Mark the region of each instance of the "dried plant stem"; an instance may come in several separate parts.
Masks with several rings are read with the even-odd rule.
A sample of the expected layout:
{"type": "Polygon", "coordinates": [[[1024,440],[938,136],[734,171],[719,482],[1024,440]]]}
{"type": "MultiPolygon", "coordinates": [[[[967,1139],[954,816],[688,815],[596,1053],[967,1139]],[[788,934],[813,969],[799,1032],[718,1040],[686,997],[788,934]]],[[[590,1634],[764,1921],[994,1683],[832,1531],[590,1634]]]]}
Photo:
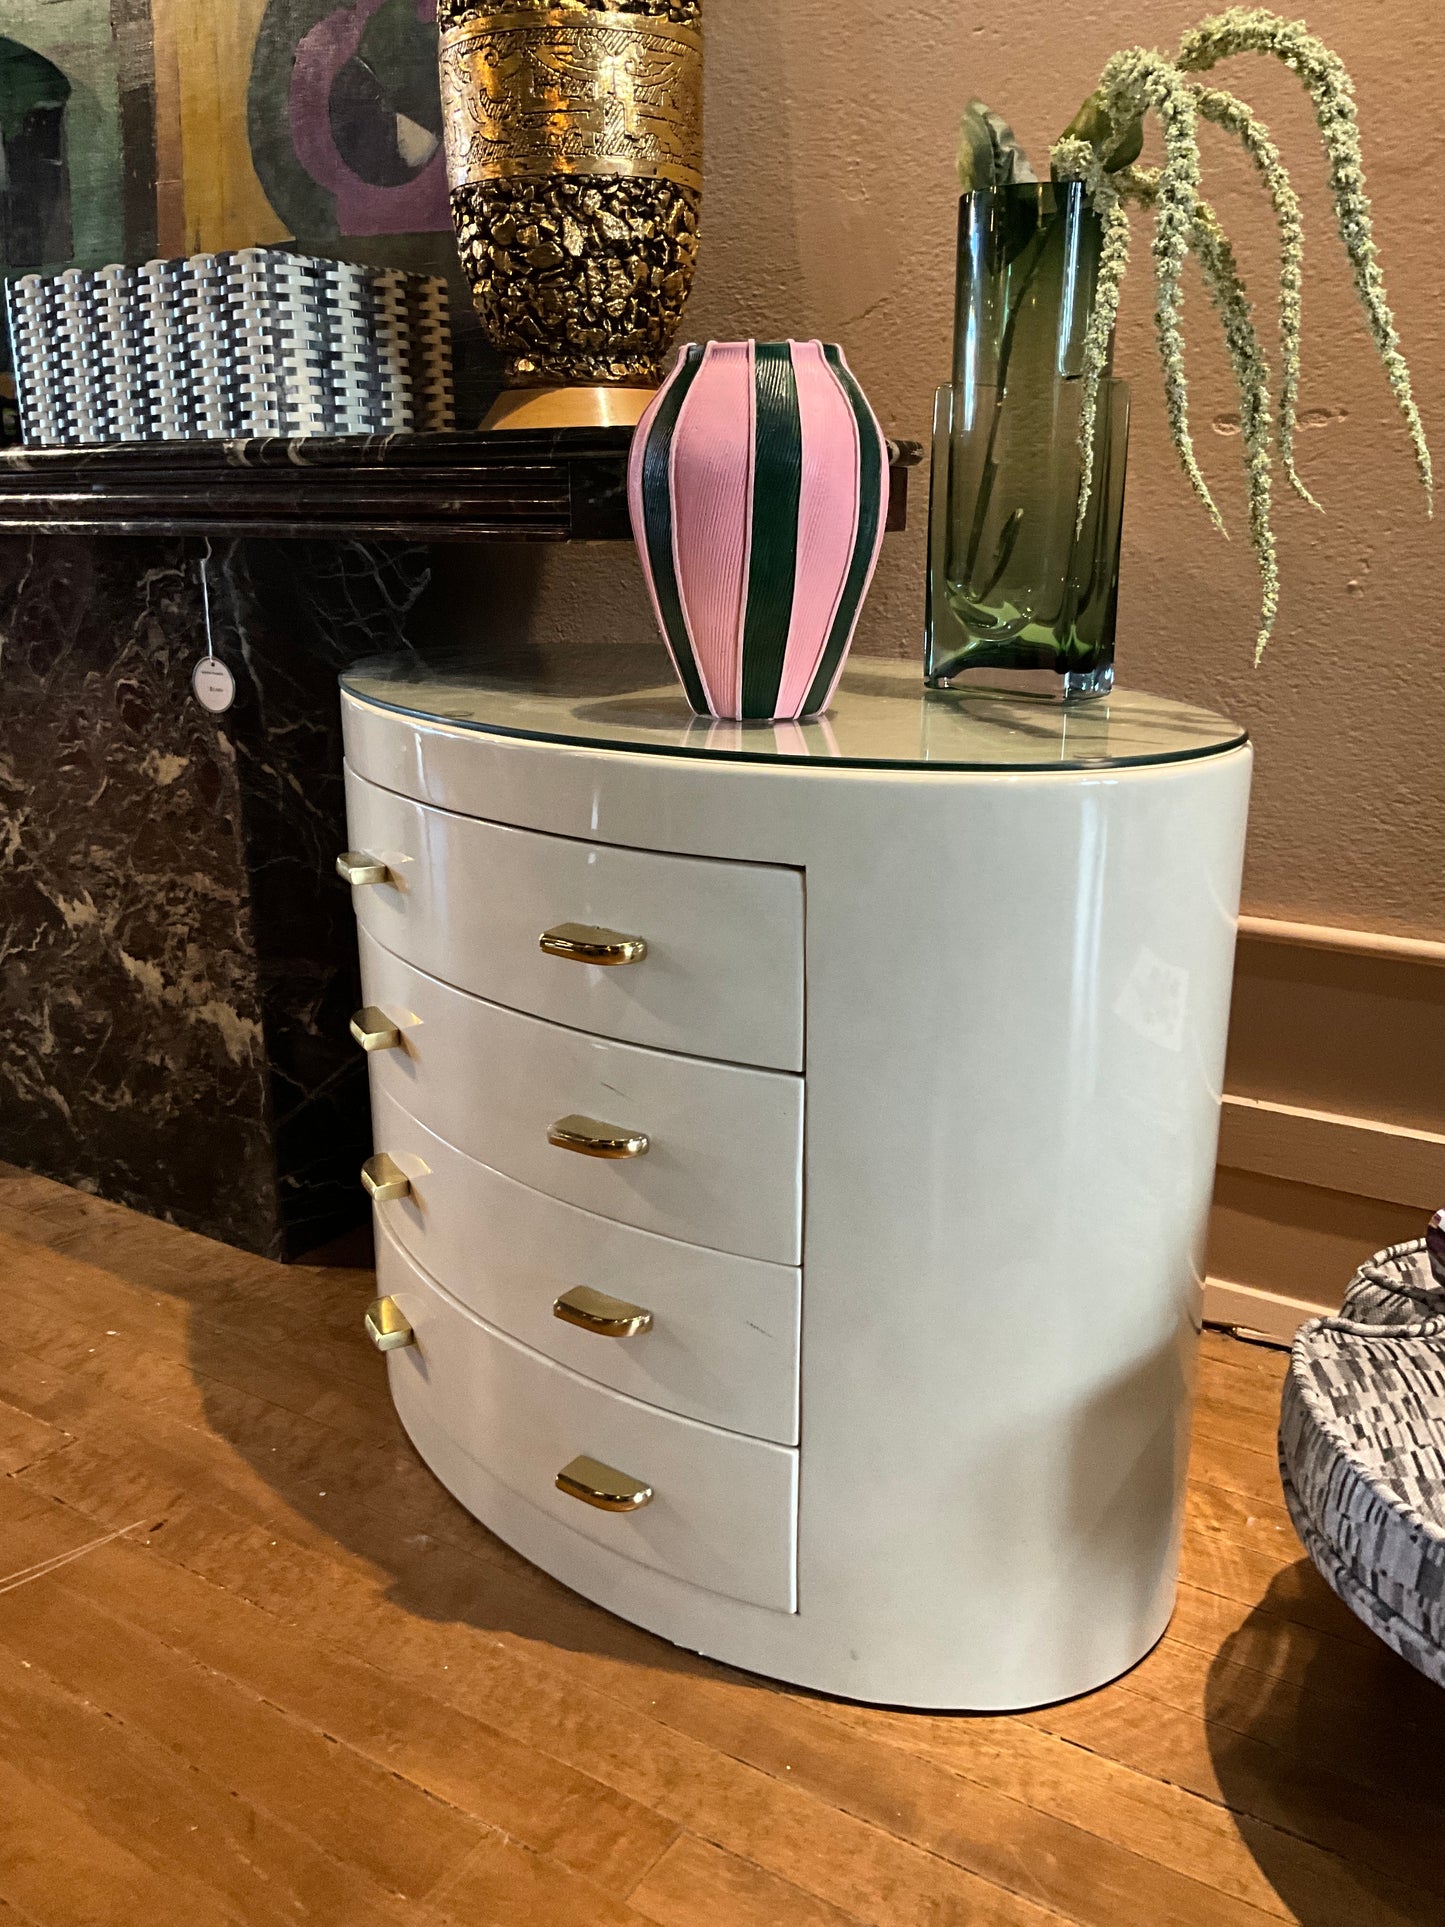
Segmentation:
{"type": "Polygon", "coordinates": [[[1271,518],[1272,494],[1270,447],[1272,426],[1269,370],[1233,250],[1210,205],[1202,199],[1197,206],[1191,244],[1220,317],[1238,385],[1247,476],[1250,534],[1261,576],[1261,614],[1255,654],[1256,667],[1262,658],[1273,631],[1278,612],[1280,587],[1277,551],[1271,518]]]}
{"type": "Polygon", "coordinates": [[[1274,55],[1296,72],[1311,96],[1330,167],[1330,181],[1340,235],[1351,263],[1356,289],[1393,393],[1407,425],[1420,477],[1433,507],[1432,464],[1379,268],[1370,205],[1366,190],[1352,84],[1341,60],[1301,23],[1256,9],[1234,7],[1205,21],[1181,39],[1177,68],[1189,72],[1207,71],[1224,58],[1248,52],[1274,55]]]}
{"type": "Polygon", "coordinates": [[[1116,190],[1100,184],[1093,197],[1102,222],[1103,236],[1094,307],[1085,334],[1083,385],[1080,422],[1081,479],[1077,515],[1077,532],[1082,533],[1093,485],[1099,388],[1108,362],[1120,301],[1122,283],[1128,264],[1131,239],[1129,217],[1116,190]]]}
{"type": "Polygon", "coordinates": [[[1246,102],[1231,94],[1199,85],[1193,90],[1199,115],[1237,137],[1264,182],[1274,210],[1279,236],[1279,331],[1282,373],[1278,425],[1278,440],[1282,467],[1293,490],[1315,509],[1320,506],[1297,473],[1294,452],[1301,378],[1303,231],[1299,202],[1282,159],[1265,125],[1256,117],[1246,102]]]}
{"type": "Polygon", "coordinates": [[[1166,407],[1171,436],[1185,476],[1222,534],[1226,530],[1195,456],[1189,425],[1188,396],[1181,317],[1183,305],[1182,270],[1188,252],[1199,185],[1200,163],[1193,93],[1172,62],[1155,51],[1133,47],[1113,56],[1102,73],[1099,91],[1107,119],[1120,132],[1152,108],[1163,132],[1165,159],[1160,173],[1153,250],[1156,279],[1155,331],[1164,372],[1166,407]]]}
{"type": "MultiPolygon", "coordinates": [[[[1244,445],[1251,542],[1257,557],[1261,580],[1261,610],[1255,657],[1256,665],[1262,659],[1277,619],[1280,588],[1277,549],[1271,520],[1272,494],[1271,442],[1273,429],[1269,366],[1253,318],[1252,307],[1231,244],[1212,206],[1200,197],[1191,228],[1190,245],[1220,319],[1239,394],[1242,439],[1244,445]]],[[[1133,168],[1118,177],[1121,193],[1145,206],[1154,205],[1159,192],[1159,170],[1133,168]]]]}
{"type": "Polygon", "coordinates": [[[1214,212],[1199,195],[1198,118],[1205,118],[1238,138],[1270,194],[1279,234],[1281,379],[1278,438],[1283,467],[1294,490],[1316,507],[1293,462],[1300,386],[1303,238],[1299,202],[1269,131],[1241,98],[1190,78],[1239,53],[1275,55],[1297,73],[1311,96],[1329,164],[1337,221],[1373,341],[1410,435],[1417,467],[1433,511],[1433,467],[1377,260],[1350,78],[1340,61],[1305,25],[1260,9],[1234,6],[1184,35],[1176,59],[1135,47],[1109,60],[1097,88],[1051,153],[1056,178],[1083,181],[1106,232],[1097,307],[1085,344],[1080,527],[1091,495],[1098,388],[1106,366],[1129,245],[1126,202],[1150,207],[1155,219],[1156,323],[1171,434],[1187,477],[1219,528],[1223,526],[1195,458],[1189,431],[1183,348],[1181,274],[1184,253],[1194,252],[1221,320],[1240,392],[1251,534],[1263,578],[1257,662],[1275,623],[1279,586],[1273,531],[1270,444],[1274,430],[1269,371],[1233,250],[1214,212]],[[1143,119],[1152,110],[1164,135],[1165,161],[1157,170],[1126,163],[1139,152],[1143,119]]]}

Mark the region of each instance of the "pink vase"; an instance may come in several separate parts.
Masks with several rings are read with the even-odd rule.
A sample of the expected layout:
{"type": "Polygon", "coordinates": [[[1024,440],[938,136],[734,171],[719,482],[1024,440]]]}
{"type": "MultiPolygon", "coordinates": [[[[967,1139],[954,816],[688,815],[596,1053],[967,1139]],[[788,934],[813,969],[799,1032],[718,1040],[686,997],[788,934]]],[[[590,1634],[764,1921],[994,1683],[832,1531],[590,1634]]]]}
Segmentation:
{"type": "Polygon", "coordinates": [[[797,719],[826,711],[844,665],[881,550],[889,490],[888,444],[839,347],[811,342],[688,345],[637,429],[629,464],[631,520],[657,618],[689,701],[697,713],[730,719],[797,719]]]}

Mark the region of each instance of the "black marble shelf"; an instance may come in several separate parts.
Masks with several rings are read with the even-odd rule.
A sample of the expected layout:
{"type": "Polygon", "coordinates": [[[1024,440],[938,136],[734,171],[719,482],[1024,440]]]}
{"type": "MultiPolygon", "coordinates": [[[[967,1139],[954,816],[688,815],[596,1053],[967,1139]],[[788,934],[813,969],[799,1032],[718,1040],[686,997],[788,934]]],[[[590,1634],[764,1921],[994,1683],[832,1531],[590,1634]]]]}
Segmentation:
{"type": "MultiPolygon", "coordinates": [[[[263,440],[0,451],[0,534],[206,535],[287,538],[358,538],[427,542],[616,540],[630,537],[626,498],[626,467],[632,429],[618,429],[263,440]]],[[[894,443],[889,529],[906,527],[908,472],[922,457],[919,443],[894,443]]]]}

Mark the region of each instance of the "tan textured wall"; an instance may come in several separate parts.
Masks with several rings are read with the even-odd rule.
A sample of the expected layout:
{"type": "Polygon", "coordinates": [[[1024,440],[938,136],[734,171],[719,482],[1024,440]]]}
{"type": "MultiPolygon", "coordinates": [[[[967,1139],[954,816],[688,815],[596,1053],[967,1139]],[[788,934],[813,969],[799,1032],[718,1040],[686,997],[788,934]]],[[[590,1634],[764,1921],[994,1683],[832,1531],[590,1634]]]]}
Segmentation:
{"type": "MultiPolygon", "coordinates": [[[[1335,239],[1313,119],[1298,82],[1271,62],[1235,61],[1225,82],[1253,98],[1292,163],[1308,223],[1307,348],[1301,466],[1325,514],[1285,497],[1278,508],[1286,602],[1266,666],[1251,670],[1257,583],[1243,527],[1234,398],[1212,315],[1195,284],[1188,306],[1197,444],[1235,538],[1222,543],[1187,493],[1166,441],[1149,322],[1147,249],[1141,236],[1126,301],[1118,370],[1135,381],[1135,420],[1121,610],[1121,678],[1222,708],[1248,724],[1260,752],[1246,906],[1261,914],[1445,937],[1445,515],[1429,524],[1383,376],[1372,358],[1335,239]]],[[[703,259],[688,331],[699,337],[818,335],[841,342],[891,433],[924,438],[935,384],[947,375],[956,195],[949,166],[957,112],[974,92],[1008,115],[1039,157],[1120,44],[1170,45],[1203,10],[1174,0],[1014,0],[1004,8],[944,0],[709,0],[708,195],[703,259]]],[[[1445,476],[1445,223],[1434,148],[1445,84],[1445,30],[1437,7],[1372,0],[1312,0],[1307,17],[1355,74],[1384,266],[1423,411],[1445,476]]],[[[527,558],[498,557],[510,607],[546,628],[614,635],[647,618],[634,571],[611,550],[527,558]]],[[[880,654],[919,651],[926,483],[908,537],[891,539],[859,646],[880,654]]],[[[1268,331],[1274,286],[1269,215],[1241,160],[1210,131],[1207,188],[1234,236],[1268,331]]]]}

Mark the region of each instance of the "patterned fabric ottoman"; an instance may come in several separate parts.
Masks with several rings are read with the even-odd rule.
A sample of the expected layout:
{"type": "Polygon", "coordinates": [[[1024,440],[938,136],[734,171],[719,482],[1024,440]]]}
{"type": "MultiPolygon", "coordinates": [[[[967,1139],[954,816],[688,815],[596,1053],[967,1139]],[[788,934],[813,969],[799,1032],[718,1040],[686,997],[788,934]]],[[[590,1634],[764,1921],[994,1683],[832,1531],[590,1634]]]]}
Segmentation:
{"type": "Polygon", "coordinates": [[[1306,1323],[1295,1340],[1281,1407],[1280,1463],[1288,1511],[1309,1555],[1335,1593],[1396,1652],[1438,1684],[1445,1685],[1445,1218],[1440,1212],[1425,1239],[1388,1248],[1359,1268],[1339,1316],[1306,1323]]]}

